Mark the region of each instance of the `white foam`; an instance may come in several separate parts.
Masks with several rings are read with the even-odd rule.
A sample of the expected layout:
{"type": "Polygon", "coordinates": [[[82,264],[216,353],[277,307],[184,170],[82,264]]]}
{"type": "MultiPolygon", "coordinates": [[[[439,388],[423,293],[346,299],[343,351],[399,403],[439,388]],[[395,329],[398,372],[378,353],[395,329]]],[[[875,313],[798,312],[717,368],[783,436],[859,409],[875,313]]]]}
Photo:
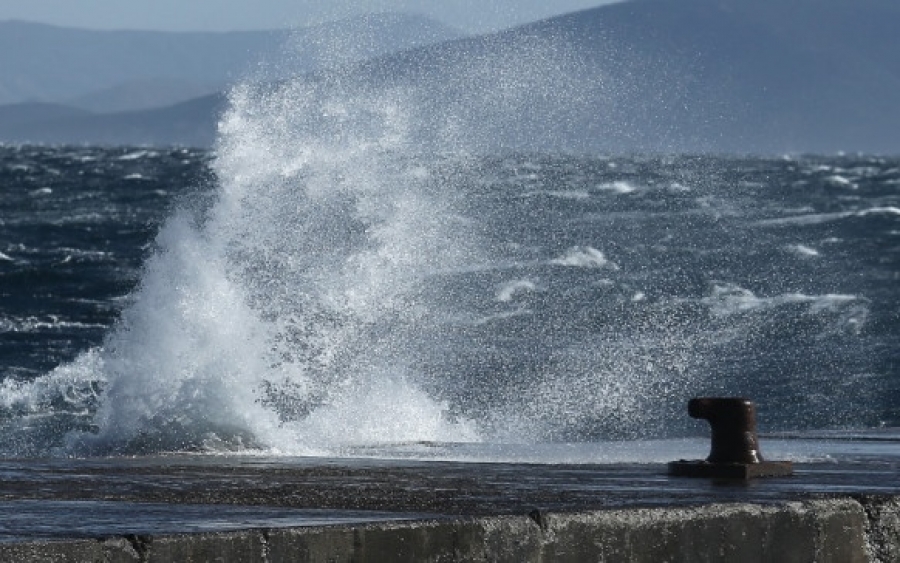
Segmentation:
{"type": "Polygon", "coordinates": [[[839,174],[834,174],[825,178],[826,183],[836,187],[840,187],[854,189],[858,188],[857,184],[852,181],[848,178],[839,174]]]}
{"type": "Polygon", "coordinates": [[[516,280],[503,284],[498,290],[496,296],[497,301],[504,302],[509,302],[513,300],[515,296],[519,294],[532,292],[536,290],[536,285],[532,282],[528,280],[516,280]]]}
{"type": "Polygon", "coordinates": [[[96,323],[85,323],[61,320],[57,316],[51,316],[40,318],[32,316],[24,317],[0,317],[0,332],[22,332],[49,331],[65,329],[103,328],[107,325],[96,323]]]}
{"type": "Polygon", "coordinates": [[[476,442],[481,440],[474,424],[466,421],[454,421],[445,403],[438,403],[404,378],[388,374],[386,378],[369,379],[339,395],[335,400],[322,406],[300,421],[286,423],[276,433],[279,437],[268,446],[286,454],[300,454],[310,451],[337,453],[349,446],[386,444],[443,440],[459,442],[476,442]]]}
{"type": "Polygon", "coordinates": [[[720,316],[727,316],[746,312],[771,309],[791,304],[809,304],[809,313],[817,313],[838,310],[849,304],[860,304],[865,310],[865,299],[855,295],[841,294],[808,295],[801,293],[788,293],[767,297],[759,297],[751,291],[734,284],[716,284],[712,289],[710,296],[703,298],[702,302],[709,306],[713,313],[720,316]]]}
{"type": "Polygon", "coordinates": [[[156,156],[159,154],[154,151],[144,150],[139,150],[127,153],[118,157],[118,160],[123,161],[128,161],[139,160],[144,158],[156,156]]]}
{"type": "Polygon", "coordinates": [[[882,206],[856,211],[852,211],[828,213],[813,213],[801,215],[762,220],[757,222],[758,225],[769,226],[793,226],[812,225],[825,223],[838,220],[856,217],[866,217],[872,215],[900,215],[900,208],[892,206],[882,206]]]}
{"type": "Polygon", "coordinates": [[[882,207],[876,207],[865,210],[860,211],[856,213],[857,216],[880,215],[893,215],[900,216],[900,207],[890,206],[884,206],[882,207]]]}
{"type": "Polygon", "coordinates": [[[96,376],[102,372],[102,357],[95,348],[84,353],[76,361],[61,366],[34,381],[25,382],[7,378],[0,382],[0,408],[5,412],[12,412],[20,416],[48,416],[47,405],[62,401],[67,403],[74,412],[87,411],[87,403],[96,398],[103,381],[96,376]]]}
{"type": "Polygon", "coordinates": [[[618,194],[630,194],[635,192],[639,189],[632,184],[626,181],[617,181],[609,183],[598,185],[598,189],[605,191],[609,191],[618,194]]]}
{"type": "Polygon", "coordinates": [[[589,199],[591,196],[589,192],[584,190],[543,190],[539,191],[531,191],[524,194],[524,197],[547,196],[561,199],[576,200],[580,200],[589,199]]]}
{"type": "Polygon", "coordinates": [[[786,249],[790,252],[806,258],[817,257],[821,255],[819,251],[811,247],[801,244],[793,244],[787,246],[786,249]]]}
{"type": "Polygon", "coordinates": [[[605,268],[615,270],[619,269],[618,265],[607,259],[603,252],[590,246],[577,246],[569,249],[565,255],[551,260],[552,264],[569,267],[588,268],[605,268]]]}

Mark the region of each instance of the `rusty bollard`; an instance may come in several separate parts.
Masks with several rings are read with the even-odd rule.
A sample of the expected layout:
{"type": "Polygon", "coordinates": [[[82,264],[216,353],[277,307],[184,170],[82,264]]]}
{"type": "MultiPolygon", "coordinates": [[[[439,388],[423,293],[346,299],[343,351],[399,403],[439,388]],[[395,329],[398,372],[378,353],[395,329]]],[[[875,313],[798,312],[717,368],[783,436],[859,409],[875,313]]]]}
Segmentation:
{"type": "Polygon", "coordinates": [[[757,433],[755,406],[753,402],[744,398],[726,397],[728,398],[694,398],[688,402],[688,412],[691,417],[708,420],[711,428],[711,450],[706,460],[681,460],[669,463],[669,474],[676,476],[749,479],[759,477],[785,476],[793,474],[792,463],[783,461],[765,461],[760,452],[757,433]]]}

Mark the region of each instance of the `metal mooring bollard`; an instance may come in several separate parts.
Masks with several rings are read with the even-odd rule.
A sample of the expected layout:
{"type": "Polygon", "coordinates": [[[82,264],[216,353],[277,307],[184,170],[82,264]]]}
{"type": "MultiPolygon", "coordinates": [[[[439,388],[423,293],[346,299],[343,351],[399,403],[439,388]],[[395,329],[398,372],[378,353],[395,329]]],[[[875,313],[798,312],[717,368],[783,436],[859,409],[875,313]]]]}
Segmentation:
{"type": "Polygon", "coordinates": [[[681,460],[668,463],[669,474],[675,476],[726,478],[749,479],[759,477],[786,476],[793,473],[792,463],[788,461],[764,461],[759,449],[757,432],[755,407],[752,401],[742,398],[694,398],[688,402],[688,412],[691,417],[708,420],[711,428],[711,451],[706,460],[681,460]]]}

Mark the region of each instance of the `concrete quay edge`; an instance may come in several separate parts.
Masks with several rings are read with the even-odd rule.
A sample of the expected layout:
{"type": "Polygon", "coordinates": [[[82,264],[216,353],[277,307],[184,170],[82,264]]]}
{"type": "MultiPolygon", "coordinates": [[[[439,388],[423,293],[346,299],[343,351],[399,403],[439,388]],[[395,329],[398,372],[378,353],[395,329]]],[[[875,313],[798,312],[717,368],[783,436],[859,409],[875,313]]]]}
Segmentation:
{"type": "Polygon", "coordinates": [[[835,563],[900,562],[900,496],[860,495],[762,504],[725,503],[657,508],[626,508],[571,512],[543,512],[536,510],[527,515],[460,517],[345,525],[258,529],[222,532],[36,541],[0,544],[0,561],[61,563],[66,562],[140,563],[217,561],[258,563],[369,562],[566,562],[599,561],[695,563],[724,561],[735,563],[767,561],[835,563]]]}

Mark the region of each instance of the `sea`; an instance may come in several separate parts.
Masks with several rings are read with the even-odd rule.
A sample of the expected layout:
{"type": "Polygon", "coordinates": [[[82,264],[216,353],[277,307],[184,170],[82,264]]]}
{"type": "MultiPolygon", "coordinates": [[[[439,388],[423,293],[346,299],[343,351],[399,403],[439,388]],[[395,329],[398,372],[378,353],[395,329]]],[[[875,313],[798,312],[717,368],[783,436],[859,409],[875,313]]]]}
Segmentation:
{"type": "Polygon", "coordinates": [[[544,445],[550,460],[561,445],[606,443],[610,462],[632,459],[634,443],[660,444],[709,434],[705,424],[687,416],[686,401],[697,396],[741,396],[754,401],[763,435],[898,435],[900,424],[900,157],[858,154],[746,156],[678,154],[588,154],[509,149],[468,150],[458,135],[438,151],[415,143],[400,99],[311,101],[282,83],[275,92],[234,89],[214,148],[0,145],[0,458],[25,458],[156,455],[412,456],[465,444],[479,459],[514,458],[515,445],[544,445]]]}

